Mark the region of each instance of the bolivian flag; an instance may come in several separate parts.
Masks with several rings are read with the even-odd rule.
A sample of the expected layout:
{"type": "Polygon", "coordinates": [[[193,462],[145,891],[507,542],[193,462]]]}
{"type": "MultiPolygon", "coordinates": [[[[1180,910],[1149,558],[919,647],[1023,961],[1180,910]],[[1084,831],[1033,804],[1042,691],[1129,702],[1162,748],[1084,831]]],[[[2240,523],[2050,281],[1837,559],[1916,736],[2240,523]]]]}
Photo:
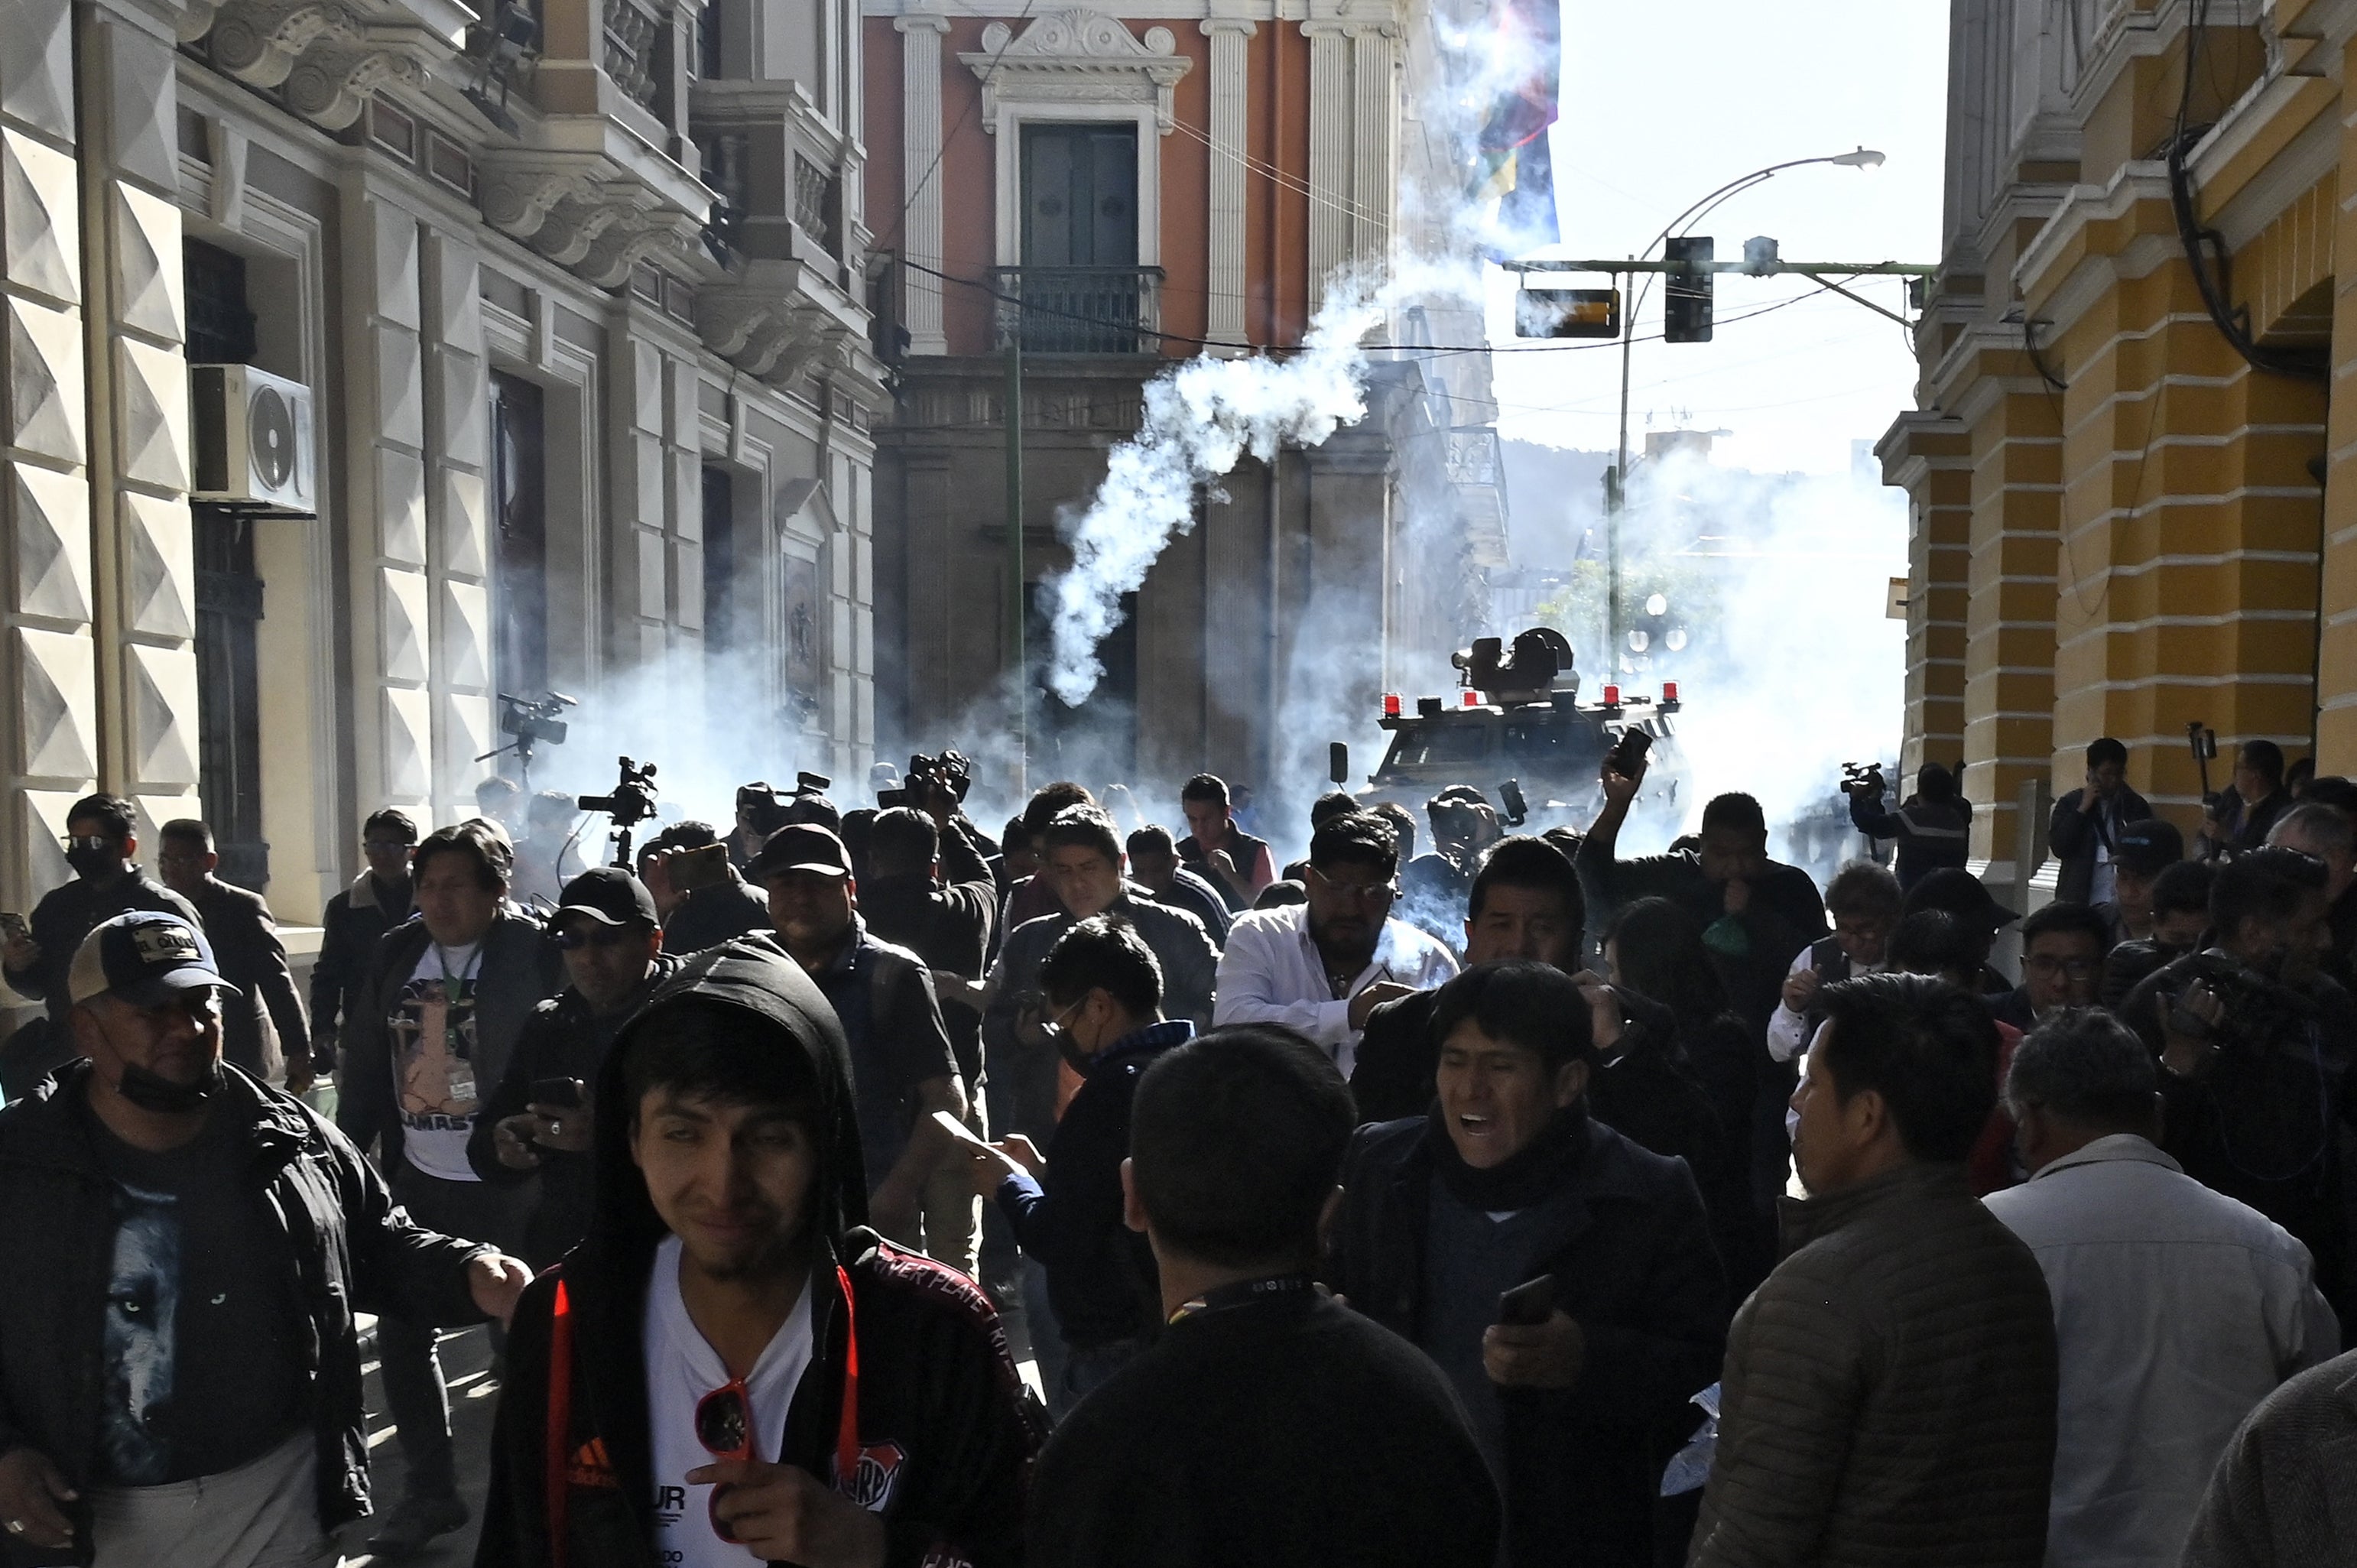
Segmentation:
{"type": "Polygon", "coordinates": [[[1547,130],[1557,120],[1561,50],[1559,0],[1503,0],[1492,9],[1489,58],[1515,68],[1492,99],[1478,140],[1479,175],[1476,200],[1498,203],[1493,227],[1495,236],[1519,249],[1560,240],[1547,130]]]}

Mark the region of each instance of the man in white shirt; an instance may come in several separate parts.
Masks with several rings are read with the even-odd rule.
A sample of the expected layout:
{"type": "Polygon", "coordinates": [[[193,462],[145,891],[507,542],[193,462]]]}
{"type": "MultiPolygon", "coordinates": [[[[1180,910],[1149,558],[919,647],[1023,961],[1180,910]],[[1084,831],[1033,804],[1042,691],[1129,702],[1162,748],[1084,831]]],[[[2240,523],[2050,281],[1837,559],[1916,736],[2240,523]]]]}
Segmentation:
{"type": "Polygon", "coordinates": [[[2060,1357],[2059,1431],[2046,1562],[2053,1568],[2117,1568],[2178,1561],[2205,1486],[2240,1422],[2285,1379],[2337,1353],[2340,1325],[2315,1283],[2308,1249],[2260,1213],[2195,1181],[2156,1145],[2161,1119],[2152,1052],[2111,1014],[2093,1009],[2070,1013],[2029,1034],[2014,1054],[2004,1092],[2030,1181],[1985,1198],[1987,1208],[2031,1247],[2047,1279],[2056,1317],[2060,1357]]]}
{"type": "Polygon", "coordinates": [[[1766,1036],[1770,1056],[1779,1062],[1789,1061],[1804,1052],[1820,1019],[1813,1001],[1820,986],[1885,971],[1889,940],[1898,922],[1903,894],[1894,875],[1871,861],[1857,861],[1842,867],[1827,888],[1826,902],[1835,934],[1801,950],[1790,967],[1778,1006],[1770,1017],[1766,1036]]]}
{"type": "Polygon", "coordinates": [[[1370,1013],[1380,1004],[1439,984],[1455,974],[1458,964],[1442,943],[1388,913],[1397,893],[1397,840],[1389,822],[1371,813],[1353,812],[1329,820],[1312,838],[1303,904],[1247,912],[1236,918],[1218,967],[1213,1024],[1270,1023],[1296,1030],[1324,1048],[1347,1078],[1370,1013]]]}

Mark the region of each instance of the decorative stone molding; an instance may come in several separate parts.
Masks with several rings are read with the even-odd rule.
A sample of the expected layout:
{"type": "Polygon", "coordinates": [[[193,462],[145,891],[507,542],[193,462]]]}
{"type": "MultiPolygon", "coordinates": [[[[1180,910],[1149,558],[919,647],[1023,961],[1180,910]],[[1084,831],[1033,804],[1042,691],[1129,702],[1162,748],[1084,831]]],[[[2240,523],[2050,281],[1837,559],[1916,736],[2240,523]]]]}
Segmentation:
{"type": "Polygon", "coordinates": [[[1166,135],[1175,128],[1174,92],[1176,83],[1191,69],[1192,59],[1176,54],[1176,37],[1164,26],[1150,27],[1140,38],[1120,19],[1094,10],[1073,8],[1040,16],[1017,38],[1004,21],[993,21],[983,30],[981,52],[962,52],[959,57],[983,83],[982,124],[988,133],[999,130],[1001,99],[1051,104],[1152,103],[1158,130],[1166,135]]]}
{"type": "Polygon", "coordinates": [[[487,154],[479,159],[478,204],[487,222],[511,237],[529,242],[539,232],[559,204],[586,199],[596,190],[596,160],[576,156],[518,154],[487,154]]]}
{"type": "Polygon", "coordinates": [[[179,33],[183,43],[208,38],[211,63],[227,74],[255,88],[281,89],[288,109],[328,129],[343,129],[357,119],[373,92],[394,81],[422,88],[430,67],[456,53],[457,39],[443,36],[399,6],[371,5],[368,0],[193,0],[179,20],[179,33]]]}

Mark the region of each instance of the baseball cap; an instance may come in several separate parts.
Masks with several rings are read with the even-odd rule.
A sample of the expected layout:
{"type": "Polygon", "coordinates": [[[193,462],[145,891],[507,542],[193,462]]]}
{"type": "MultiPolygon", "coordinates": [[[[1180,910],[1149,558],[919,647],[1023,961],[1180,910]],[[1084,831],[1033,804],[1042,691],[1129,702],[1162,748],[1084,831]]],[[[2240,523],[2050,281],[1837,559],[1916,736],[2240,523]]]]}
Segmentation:
{"type": "Polygon", "coordinates": [[[619,927],[641,919],[651,927],[661,924],[658,910],[650,890],[636,875],[619,866],[601,865],[586,870],[568,882],[561,892],[559,905],[549,924],[559,925],[568,915],[581,915],[607,926],[619,927]]]}
{"type": "Polygon", "coordinates": [[[746,871],[748,879],[758,882],[787,871],[806,871],[847,877],[852,874],[847,851],[839,836],[825,827],[811,822],[795,822],[780,828],[768,837],[746,871]]]}
{"type": "Polygon", "coordinates": [[[1981,880],[1961,868],[1948,867],[1932,871],[1917,882],[1905,897],[1902,914],[1911,914],[1927,909],[1942,910],[1992,930],[2016,922],[2020,915],[1996,903],[1981,880]]]}
{"type": "Polygon", "coordinates": [[[2122,825],[2112,855],[2114,861],[2141,875],[2151,875],[2184,859],[2184,843],[2180,830],[2174,823],[2159,819],[2147,819],[2122,825]]]}
{"type": "Polygon", "coordinates": [[[186,991],[213,987],[231,996],[241,993],[220,976],[212,950],[199,929],[175,913],[135,910],[101,922],[88,935],[71,961],[68,979],[70,999],[76,1004],[109,994],[136,1006],[156,1006],[186,991]]]}

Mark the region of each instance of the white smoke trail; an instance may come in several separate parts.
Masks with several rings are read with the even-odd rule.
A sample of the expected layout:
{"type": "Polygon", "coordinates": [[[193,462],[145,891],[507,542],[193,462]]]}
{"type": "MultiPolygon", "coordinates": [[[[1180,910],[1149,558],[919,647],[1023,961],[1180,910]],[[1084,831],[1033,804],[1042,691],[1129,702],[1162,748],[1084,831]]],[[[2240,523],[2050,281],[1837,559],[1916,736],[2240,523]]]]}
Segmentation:
{"type": "Polygon", "coordinates": [[[1281,445],[1315,447],[1340,427],[1363,417],[1366,358],[1359,340],[1384,318],[1379,291],[1361,280],[1338,276],[1308,328],[1300,352],[1282,360],[1267,356],[1226,360],[1200,356],[1146,385],[1141,429],[1110,453],[1106,477],[1087,510],[1062,524],[1073,564],[1048,585],[1055,601],[1049,682],[1065,703],[1077,706],[1092,693],[1103,672],[1096,650],[1119,621],[1121,596],[1137,589],[1169,540],[1193,527],[1196,486],[1229,474],[1247,453],[1265,462],[1281,445]]]}

